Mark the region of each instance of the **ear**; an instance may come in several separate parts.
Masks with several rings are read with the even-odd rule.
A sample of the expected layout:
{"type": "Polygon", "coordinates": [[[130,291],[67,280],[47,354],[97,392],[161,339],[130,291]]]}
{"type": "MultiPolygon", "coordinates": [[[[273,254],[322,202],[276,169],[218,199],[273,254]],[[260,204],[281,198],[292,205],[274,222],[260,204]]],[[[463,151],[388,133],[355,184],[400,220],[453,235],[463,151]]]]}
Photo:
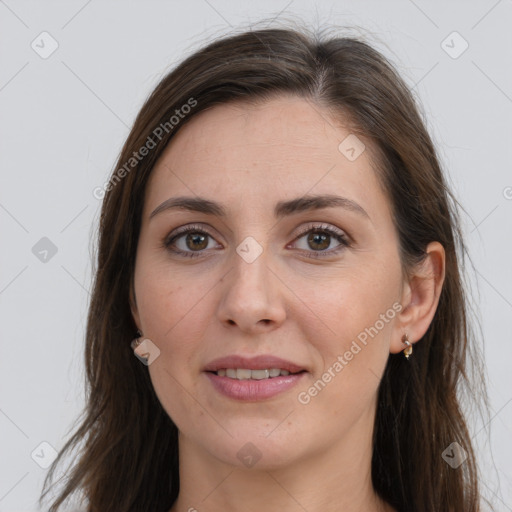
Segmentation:
{"type": "Polygon", "coordinates": [[[406,348],[402,340],[402,335],[407,334],[409,339],[413,344],[424,336],[434,317],[438,304],[445,276],[445,252],[443,246],[438,242],[432,242],[427,246],[425,259],[413,269],[408,280],[404,285],[401,299],[401,303],[403,308],[397,317],[390,349],[390,353],[398,353],[406,348]]]}
{"type": "Polygon", "coordinates": [[[131,281],[129,292],[129,300],[131,312],[135,323],[138,329],[141,330],[141,326],[139,314],[134,290],[133,279],[131,281]]]}

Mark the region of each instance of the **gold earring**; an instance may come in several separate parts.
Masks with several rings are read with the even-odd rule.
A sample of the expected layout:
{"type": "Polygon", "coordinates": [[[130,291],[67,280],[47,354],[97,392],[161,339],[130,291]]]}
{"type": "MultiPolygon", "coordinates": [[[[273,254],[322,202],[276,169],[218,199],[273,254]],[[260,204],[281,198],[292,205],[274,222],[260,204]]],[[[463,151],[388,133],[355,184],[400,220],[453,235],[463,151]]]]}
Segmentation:
{"type": "Polygon", "coordinates": [[[404,354],[406,359],[409,359],[410,355],[412,354],[413,348],[409,340],[408,339],[408,335],[406,334],[404,334],[403,338],[402,336],[402,341],[406,346],[406,347],[403,351],[404,354]]]}

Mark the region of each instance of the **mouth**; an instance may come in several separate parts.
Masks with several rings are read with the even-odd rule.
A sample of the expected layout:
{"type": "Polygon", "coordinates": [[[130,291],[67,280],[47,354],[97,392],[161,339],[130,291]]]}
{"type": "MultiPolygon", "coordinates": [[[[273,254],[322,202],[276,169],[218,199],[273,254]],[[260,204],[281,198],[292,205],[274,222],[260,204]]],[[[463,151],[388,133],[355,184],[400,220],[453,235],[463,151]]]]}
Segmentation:
{"type": "Polygon", "coordinates": [[[261,380],[272,379],[281,376],[296,375],[305,372],[305,369],[297,372],[291,372],[288,370],[279,368],[261,369],[253,369],[239,368],[235,369],[231,368],[224,368],[213,372],[214,371],[209,372],[221,377],[227,377],[231,379],[244,380],[261,380]]]}
{"type": "Polygon", "coordinates": [[[212,361],[202,370],[215,390],[225,397],[240,401],[259,401],[269,399],[294,387],[309,372],[304,367],[277,357],[266,355],[249,358],[242,356],[230,356],[212,361]]]}

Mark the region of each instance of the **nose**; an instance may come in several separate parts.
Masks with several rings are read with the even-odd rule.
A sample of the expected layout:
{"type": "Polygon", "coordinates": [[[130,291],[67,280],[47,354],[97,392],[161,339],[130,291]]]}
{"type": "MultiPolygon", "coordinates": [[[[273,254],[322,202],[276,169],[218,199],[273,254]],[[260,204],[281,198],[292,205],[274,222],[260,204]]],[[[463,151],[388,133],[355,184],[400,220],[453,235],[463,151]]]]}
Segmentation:
{"type": "Polygon", "coordinates": [[[217,312],[218,318],[226,327],[239,329],[247,333],[254,334],[268,332],[277,328],[285,321],[286,315],[283,292],[284,285],[273,270],[269,268],[266,253],[264,252],[256,260],[249,263],[236,253],[233,254],[233,266],[224,278],[222,283],[221,296],[217,312]]]}

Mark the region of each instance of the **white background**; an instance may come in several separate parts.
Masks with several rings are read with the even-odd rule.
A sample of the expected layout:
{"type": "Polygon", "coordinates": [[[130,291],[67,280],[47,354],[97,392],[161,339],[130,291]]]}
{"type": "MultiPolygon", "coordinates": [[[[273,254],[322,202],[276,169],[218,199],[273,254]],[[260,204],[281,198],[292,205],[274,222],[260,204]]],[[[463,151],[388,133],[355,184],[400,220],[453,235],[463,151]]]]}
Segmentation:
{"type": "MultiPolygon", "coordinates": [[[[0,0],[0,217],[2,248],[0,255],[1,356],[0,363],[0,512],[35,511],[45,471],[30,457],[35,449],[41,460],[52,456],[46,442],[59,451],[83,406],[83,352],[85,321],[91,282],[91,255],[100,206],[91,191],[106,181],[140,105],[165,72],[212,37],[262,19],[283,21],[301,19],[319,28],[326,24],[355,26],[394,63],[422,102],[431,132],[456,193],[465,210],[463,217],[466,238],[476,270],[472,275],[477,287],[473,294],[482,325],[490,398],[490,423],[476,419],[470,430],[477,445],[485,478],[483,489],[499,511],[512,511],[512,342],[509,323],[512,313],[512,137],[512,1],[336,1],[276,0],[255,2],[222,0],[158,1],[80,1],[54,2],[0,0]],[[456,30],[470,46],[456,59],[447,54],[441,43],[456,30]],[[58,252],[44,264],[31,250],[42,237],[50,238],[58,252]],[[46,30],[58,44],[57,50],[45,60],[31,48],[32,41],[49,51],[52,39],[39,35],[46,30]]],[[[451,37],[446,44],[462,50],[463,40],[451,37]]]]}

